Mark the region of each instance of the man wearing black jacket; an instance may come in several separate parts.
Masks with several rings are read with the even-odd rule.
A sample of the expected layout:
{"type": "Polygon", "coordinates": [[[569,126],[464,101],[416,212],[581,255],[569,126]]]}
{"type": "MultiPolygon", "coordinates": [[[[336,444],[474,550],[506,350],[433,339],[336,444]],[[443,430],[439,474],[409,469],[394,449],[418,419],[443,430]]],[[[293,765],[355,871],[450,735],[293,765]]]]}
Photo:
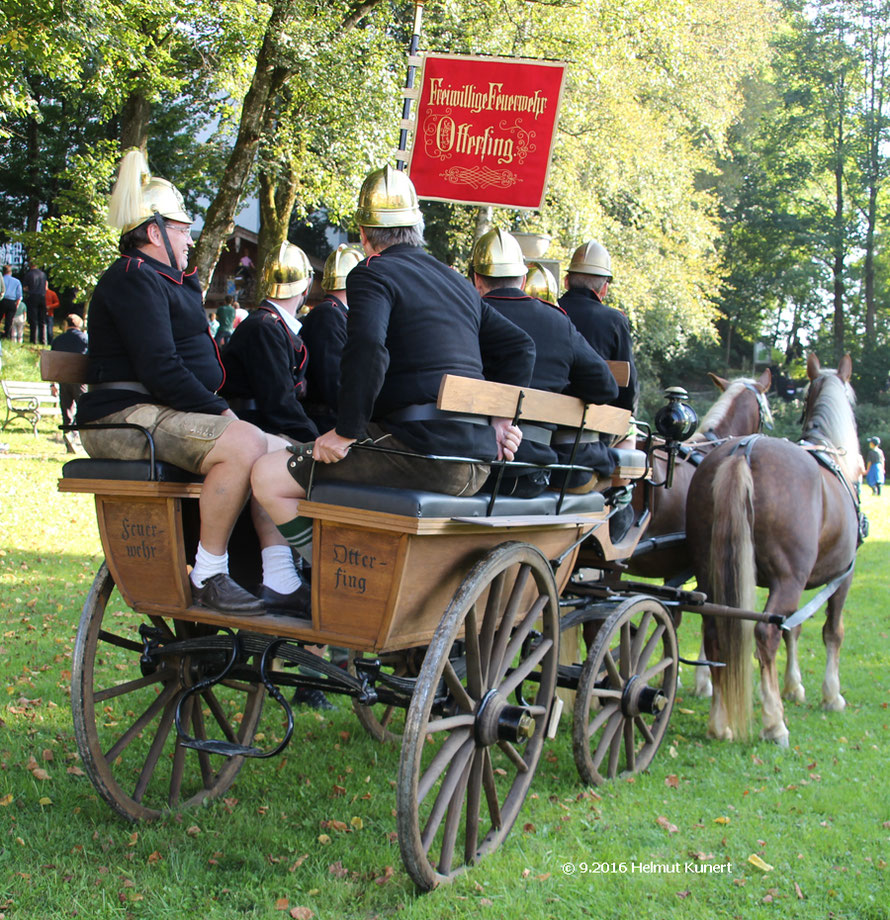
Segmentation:
{"type": "MultiPolygon", "coordinates": [[[[264,603],[239,586],[228,574],[228,539],[248,496],[250,468],[258,457],[281,442],[238,418],[217,392],[224,380],[223,368],[204,313],[201,290],[195,273],[186,271],[191,244],[190,221],[179,192],[164,179],[150,178],[143,155],[135,148],[125,154],[110,204],[109,223],[121,229],[120,256],[98,281],[90,304],[90,391],[79,401],[77,422],[134,423],[152,432],[158,458],[205,477],[200,502],[200,539],[191,579],[194,602],[219,610],[246,614],[263,613],[264,603]]],[[[90,456],[141,460],[149,455],[143,433],[133,430],[81,430],[81,441],[90,456]]]]}
{"type": "Polygon", "coordinates": [[[306,404],[307,412],[322,432],[330,430],[336,423],[341,358],[347,334],[348,298],[345,288],[347,275],[365,256],[358,247],[343,243],[329,255],[325,263],[322,285],[325,296],[303,319],[301,334],[309,356],[306,404]]]}
{"type": "MultiPolygon", "coordinates": [[[[536,355],[531,385],[538,389],[574,395],[590,403],[603,404],[614,400],[618,393],[617,385],[606,363],[585,340],[560,308],[525,294],[522,288],[527,273],[519,244],[513,236],[498,228],[481,235],[475,246],[472,260],[475,286],[486,302],[529,335],[535,343],[536,355]]],[[[572,443],[551,442],[560,433],[534,426],[526,432],[515,459],[540,464],[570,462],[572,443]]],[[[548,484],[561,485],[562,475],[551,476],[550,471],[533,470],[519,475],[504,474],[500,486],[500,492],[528,497],[542,492],[548,484]]],[[[605,477],[613,471],[616,462],[607,446],[597,440],[580,444],[575,459],[577,464],[591,467],[605,477]]],[[[570,487],[582,486],[592,478],[590,473],[576,471],[568,476],[570,487]]]]}
{"type": "Polygon", "coordinates": [[[307,522],[297,517],[298,499],[304,498],[313,460],[316,478],[364,482],[469,495],[479,490],[488,473],[488,460],[513,457],[522,435],[509,419],[496,419],[481,425],[437,410],[435,404],[442,375],[448,373],[521,385],[530,383],[535,347],[527,335],[485,304],[467,280],[423,251],[423,222],[413,185],[406,175],[388,167],[372,172],[362,185],[356,217],[367,257],[346,278],[349,302],[348,335],[342,358],[336,426],[301,451],[269,454],[256,464],[252,477],[253,491],[293,547],[306,544],[307,522]],[[479,462],[453,463],[352,448],[356,441],[394,447],[408,454],[435,454],[479,458],[479,462]]]}
{"type": "Polygon", "coordinates": [[[572,257],[565,280],[567,291],[559,300],[559,304],[579,331],[600,356],[609,361],[629,362],[630,378],[627,386],[619,388],[618,396],[611,404],[634,412],[638,394],[638,381],[633,358],[631,334],[627,317],[619,310],[606,306],[604,302],[612,278],[610,254],[600,243],[591,240],[578,247],[572,257]]]}

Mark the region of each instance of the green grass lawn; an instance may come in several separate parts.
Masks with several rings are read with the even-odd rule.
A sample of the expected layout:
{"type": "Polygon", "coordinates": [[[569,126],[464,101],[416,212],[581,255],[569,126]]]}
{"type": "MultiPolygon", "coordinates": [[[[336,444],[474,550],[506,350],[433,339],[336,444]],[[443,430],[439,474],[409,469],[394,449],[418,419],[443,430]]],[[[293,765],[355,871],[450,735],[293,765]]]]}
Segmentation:
{"type": "MultiPolygon", "coordinates": [[[[55,484],[66,454],[51,420],[36,439],[21,423],[0,434],[11,450],[0,457],[3,490],[0,539],[0,918],[326,918],[410,917],[615,918],[888,918],[890,807],[887,776],[890,715],[890,626],[885,615],[890,576],[890,496],[864,499],[873,534],[862,550],[848,603],[841,673],[847,712],[825,715],[818,706],[824,658],[820,634],[821,614],[804,627],[801,656],[807,703],[787,707],[792,746],[786,751],[766,743],[724,744],[706,738],[707,703],[687,694],[693,679],[688,667],[666,738],[648,773],[593,789],[582,786],[575,770],[566,713],[557,738],[546,747],[529,797],[513,831],[501,849],[452,885],[419,896],[400,863],[394,815],[398,749],[378,745],[366,735],[344,700],[328,715],[299,710],[294,741],[278,760],[248,762],[223,800],[146,825],[129,825],[101,800],[79,766],[69,708],[71,653],[81,606],[102,558],[91,496],[58,495],[55,484]]],[[[697,617],[687,614],[680,634],[683,655],[697,656],[697,617]]]]}

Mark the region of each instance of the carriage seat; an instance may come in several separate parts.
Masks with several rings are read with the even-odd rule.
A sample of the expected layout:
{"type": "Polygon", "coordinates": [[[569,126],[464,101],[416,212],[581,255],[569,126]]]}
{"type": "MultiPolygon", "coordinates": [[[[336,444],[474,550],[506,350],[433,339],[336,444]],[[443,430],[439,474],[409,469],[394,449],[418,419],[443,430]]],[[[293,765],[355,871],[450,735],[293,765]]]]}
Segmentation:
{"type": "MultiPolygon", "coordinates": [[[[150,464],[148,460],[129,460],[97,458],[76,458],[65,463],[62,468],[62,476],[66,479],[88,479],[115,480],[150,482],[150,464]]],[[[157,481],[175,483],[190,483],[202,481],[203,477],[162,461],[156,461],[155,466],[157,481]]]]}
{"type": "MultiPolygon", "coordinates": [[[[486,517],[490,495],[482,493],[471,496],[461,497],[440,493],[417,490],[407,490],[353,483],[327,482],[314,485],[309,501],[419,518],[453,518],[486,517]]],[[[546,492],[534,498],[521,498],[498,495],[492,513],[497,516],[554,516],[557,512],[558,492],[546,492]]],[[[604,510],[604,500],[601,493],[592,492],[584,495],[566,495],[560,513],[565,514],[598,513],[604,510]]]]}
{"type": "Polygon", "coordinates": [[[643,451],[632,449],[615,449],[619,457],[618,463],[612,476],[624,479],[638,479],[646,475],[648,468],[648,455],[643,451]]]}

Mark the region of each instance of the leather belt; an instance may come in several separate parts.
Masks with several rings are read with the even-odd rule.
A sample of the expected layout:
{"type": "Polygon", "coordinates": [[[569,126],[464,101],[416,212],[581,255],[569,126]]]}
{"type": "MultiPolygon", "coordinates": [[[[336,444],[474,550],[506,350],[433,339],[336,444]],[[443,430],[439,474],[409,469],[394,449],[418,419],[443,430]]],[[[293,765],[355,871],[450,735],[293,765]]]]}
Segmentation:
{"type": "Polygon", "coordinates": [[[383,416],[383,421],[398,422],[425,421],[433,420],[456,421],[488,427],[489,423],[485,417],[448,411],[437,408],[434,403],[427,404],[416,404],[407,406],[383,416]]]}
{"type": "Polygon", "coordinates": [[[237,414],[254,411],[258,411],[256,399],[243,397],[232,397],[227,400],[231,409],[237,414]]]}
{"type": "Polygon", "coordinates": [[[127,390],[150,396],[150,391],[143,385],[137,381],[112,381],[108,382],[95,383],[87,385],[90,392],[100,390],[127,390]]]}
{"type": "MultiPolygon", "coordinates": [[[[574,443],[576,438],[576,432],[572,430],[561,429],[553,433],[552,439],[551,443],[558,445],[574,443]]],[[[583,430],[580,436],[580,443],[589,443],[599,440],[599,433],[588,430],[583,430]]]]}
{"type": "Polygon", "coordinates": [[[546,445],[550,445],[554,432],[547,428],[541,426],[520,422],[519,425],[523,435],[523,439],[546,445]]]}

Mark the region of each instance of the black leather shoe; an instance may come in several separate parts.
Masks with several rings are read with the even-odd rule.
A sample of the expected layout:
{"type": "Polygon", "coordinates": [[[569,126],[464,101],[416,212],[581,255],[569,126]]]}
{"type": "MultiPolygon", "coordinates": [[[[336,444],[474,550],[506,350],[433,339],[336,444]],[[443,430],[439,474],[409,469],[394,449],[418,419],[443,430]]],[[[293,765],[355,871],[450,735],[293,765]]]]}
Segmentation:
{"type": "Polygon", "coordinates": [[[248,616],[261,614],[265,612],[265,606],[264,602],[240,586],[228,574],[220,573],[206,579],[203,586],[197,587],[192,582],[192,595],[194,604],[222,612],[237,613],[248,616]]]}
{"type": "Polygon", "coordinates": [[[265,606],[271,611],[283,613],[293,616],[309,618],[311,611],[311,590],[307,584],[301,583],[296,590],[288,594],[283,594],[263,584],[261,591],[261,599],[265,606]]]}
{"type": "Polygon", "coordinates": [[[306,706],[318,710],[332,710],[335,708],[320,689],[312,688],[307,688],[297,687],[291,701],[296,705],[306,706]]]}

